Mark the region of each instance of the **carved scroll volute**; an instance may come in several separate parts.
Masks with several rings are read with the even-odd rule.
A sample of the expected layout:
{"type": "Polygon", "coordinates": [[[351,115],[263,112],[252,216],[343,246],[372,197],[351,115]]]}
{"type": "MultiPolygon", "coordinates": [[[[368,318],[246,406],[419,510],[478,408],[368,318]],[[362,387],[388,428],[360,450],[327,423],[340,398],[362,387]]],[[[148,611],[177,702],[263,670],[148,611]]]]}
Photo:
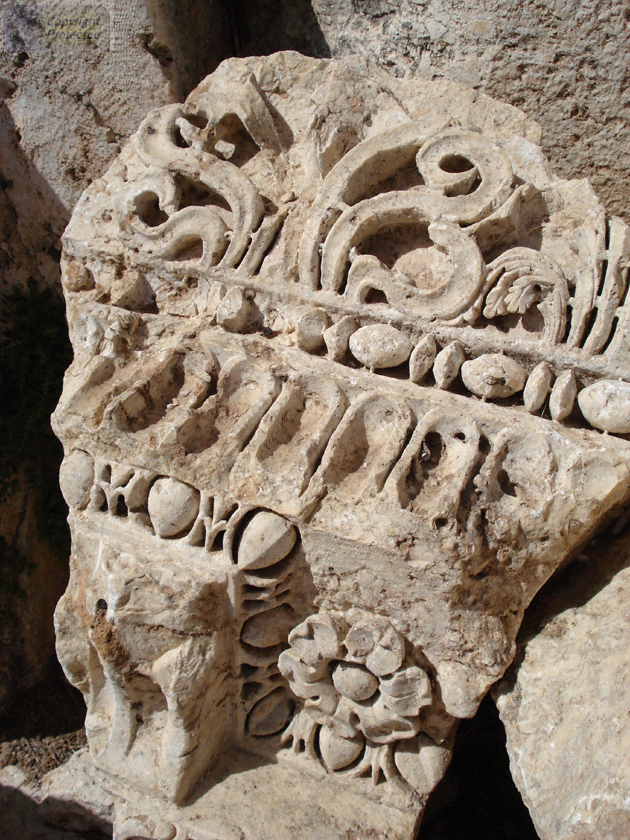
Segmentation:
{"type": "Polygon", "coordinates": [[[422,144],[438,127],[434,126],[423,132],[416,124],[408,124],[367,140],[355,147],[336,164],[326,178],[310,212],[300,244],[299,257],[299,275],[301,284],[316,290],[320,285],[320,248],[334,224],[347,208],[359,201],[367,186],[388,178],[412,160],[422,144]]]}
{"type": "Polygon", "coordinates": [[[300,279],[305,285],[338,291],[343,287],[348,259],[354,262],[348,281],[348,295],[360,301],[372,287],[382,291],[390,304],[402,310],[411,310],[430,317],[453,317],[469,307],[481,290],[485,273],[484,263],[475,241],[460,228],[459,224],[471,224],[484,218],[506,201],[512,190],[513,175],[507,155],[500,148],[476,133],[459,129],[450,129],[431,136],[416,126],[410,125],[365,141],[342,159],[329,174],[315,203],[300,245],[300,279]],[[373,257],[355,254],[368,238],[401,225],[415,225],[427,228],[429,236],[439,250],[447,254],[452,266],[449,278],[427,290],[417,288],[413,277],[406,275],[402,266],[393,272],[373,257]],[[361,198],[378,190],[379,185],[414,158],[425,185],[402,190],[385,191],[371,197],[361,198]]]}
{"type": "Polygon", "coordinates": [[[246,175],[229,162],[215,160],[208,169],[181,169],[180,173],[190,183],[219,198],[217,204],[208,206],[182,206],[182,190],[173,173],[168,171],[152,170],[130,184],[118,199],[118,215],[121,231],[130,226],[134,232],[143,251],[154,258],[168,260],[181,259],[186,256],[186,247],[199,240],[203,245],[202,255],[198,255],[200,267],[207,268],[218,264],[230,268],[236,265],[250,243],[252,231],[258,226],[263,214],[263,205],[257,189],[246,175]]]}
{"type": "MultiPolygon", "coordinates": [[[[389,79],[357,62],[318,61],[287,53],[263,58],[229,59],[183,103],[152,111],[109,171],[86,190],[64,237],[64,287],[75,354],[54,423],[67,455],[60,475],[74,540],[70,589],[58,607],[59,659],[86,697],[94,779],[110,795],[168,812],[180,835],[257,837],[269,790],[276,805],[268,833],[306,835],[324,822],[330,835],[414,836],[421,808],[449,761],[456,718],[469,717],[511,661],[523,611],[541,585],[630,495],[629,228],[607,216],[586,182],[556,180],[533,141],[536,127],[514,109],[436,82],[389,79]],[[241,798],[246,783],[248,807],[218,814],[216,804],[241,798]],[[203,783],[180,810],[179,805],[202,777],[203,783]]],[[[159,834],[140,820],[119,818],[120,839],[159,834]]]]}
{"type": "Polygon", "coordinates": [[[242,258],[264,214],[264,206],[258,190],[248,176],[228,159],[234,152],[234,145],[223,140],[225,118],[234,118],[258,147],[278,149],[278,139],[266,101],[250,73],[251,79],[233,91],[234,102],[216,102],[214,108],[174,105],[152,111],[142,123],[134,139],[135,150],[147,170],[132,177],[129,184],[116,199],[118,220],[123,236],[129,227],[133,230],[141,250],[152,257],[169,261],[194,259],[202,269],[217,265],[233,269],[242,258]],[[200,201],[184,196],[184,185],[205,194],[200,201]],[[202,254],[196,253],[192,245],[203,244],[202,254]]]}

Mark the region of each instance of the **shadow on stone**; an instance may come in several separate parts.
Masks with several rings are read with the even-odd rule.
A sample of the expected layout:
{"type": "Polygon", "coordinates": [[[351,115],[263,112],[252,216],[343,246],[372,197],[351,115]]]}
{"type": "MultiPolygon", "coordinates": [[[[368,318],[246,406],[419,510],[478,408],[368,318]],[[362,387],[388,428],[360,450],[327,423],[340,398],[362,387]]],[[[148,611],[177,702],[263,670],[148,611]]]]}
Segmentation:
{"type": "Polygon", "coordinates": [[[257,55],[267,55],[280,50],[295,50],[305,55],[318,58],[327,58],[332,56],[311,4],[308,0],[294,0],[290,3],[285,0],[235,0],[227,3],[230,30],[231,46],[234,55],[240,56],[257,55]]]}
{"type": "Polygon", "coordinates": [[[493,702],[488,695],[482,702],[475,717],[460,723],[456,737],[451,763],[444,777],[430,797],[417,840],[539,840],[528,812],[512,780],[505,743],[505,731],[493,702]]]}
{"type": "Polygon", "coordinates": [[[98,830],[91,830],[83,832],[68,831],[45,824],[42,819],[36,799],[29,795],[27,791],[7,785],[0,784],[0,840],[80,840],[106,840],[109,835],[105,834],[98,830]]]}

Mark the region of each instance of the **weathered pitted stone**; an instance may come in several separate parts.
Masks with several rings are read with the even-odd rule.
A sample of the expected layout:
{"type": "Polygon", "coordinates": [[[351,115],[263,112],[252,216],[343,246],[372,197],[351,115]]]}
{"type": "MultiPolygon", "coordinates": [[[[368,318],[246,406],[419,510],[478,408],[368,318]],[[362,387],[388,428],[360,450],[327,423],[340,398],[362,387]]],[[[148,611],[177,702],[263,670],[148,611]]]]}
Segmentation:
{"type": "Polygon", "coordinates": [[[296,327],[297,343],[299,348],[310,353],[316,352],[323,348],[325,340],[324,334],[328,327],[329,321],[327,313],[321,309],[313,309],[304,314],[299,320],[296,327]]]}
{"type": "Polygon", "coordinates": [[[68,319],[75,355],[53,423],[68,456],[64,471],[73,537],[72,579],[57,611],[58,651],[67,675],[85,694],[93,778],[115,797],[116,825],[165,822],[183,836],[332,840],[364,832],[399,840],[412,838],[427,797],[447,765],[458,717],[473,716],[483,696],[512,661],[522,613],[542,585],[630,493],[630,442],[613,434],[603,435],[572,408],[581,387],[630,379],[630,304],[618,294],[628,262],[627,243],[585,182],[556,180],[535,144],[536,127],[517,110],[445,84],[391,78],[355,59],[341,63],[282,54],[227,61],[182,103],[151,112],[110,170],[84,193],[64,238],[64,272],[71,278],[91,275],[94,283],[66,283],[68,319]],[[151,293],[137,295],[141,276],[151,293]]]}
{"type": "Polygon", "coordinates": [[[353,317],[349,316],[343,316],[338,322],[324,331],[323,337],[331,359],[338,362],[343,362],[349,348],[349,341],[351,336],[357,329],[357,324],[353,317]]]}
{"type": "Polygon", "coordinates": [[[630,584],[630,541],[627,533],[616,539],[594,541],[579,562],[580,574],[567,571],[557,586],[531,615],[523,638],[519,663],[493,691],[506,732],[512,772],[541,840],[616,840],[630,835],[630,720],[626,687],[630,662],[629,588],[630,584]]]}
{"type": "Polygon", "coordinates": [[[64,460],[60,469],[60,486],[65,500],[70,508],[84,509],[89,503],[91,490],[94,483],[94,462],[91,456],[84,452],[78,450],[70,453],[64,460]]]}

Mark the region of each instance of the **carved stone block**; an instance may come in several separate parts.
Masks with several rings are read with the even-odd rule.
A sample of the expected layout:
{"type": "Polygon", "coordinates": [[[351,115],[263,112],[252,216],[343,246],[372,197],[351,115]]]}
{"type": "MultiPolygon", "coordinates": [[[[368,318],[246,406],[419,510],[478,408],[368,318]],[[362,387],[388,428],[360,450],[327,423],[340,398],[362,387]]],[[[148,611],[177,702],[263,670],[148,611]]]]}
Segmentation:
{"type": "Polygon", "coordinates": [[[606,214],[587,183],[557,180],[535,142],[538,128],[519,111],[453,85],[394,79],[358,60],[338,62],[283,54],[226,61],[182,103],[151,111],[110,170],[84,193],[64,237],[64,283],[75,356],[53,424],[67,451],[62,473],[74,543],[70,585],[57,610],[58,651],[67,675],[85,693],[90,752],[47,780],[50,800],[71,772],[108,792],[114,804],[116,838],[330,838],[355,836],[412,837],[429,794],[447,767],[457,720],[474,715],[482,696],[511,663],[522,614],[541,584],[625,502],[630,491],[629,378],[628,228],[606,214]]]}

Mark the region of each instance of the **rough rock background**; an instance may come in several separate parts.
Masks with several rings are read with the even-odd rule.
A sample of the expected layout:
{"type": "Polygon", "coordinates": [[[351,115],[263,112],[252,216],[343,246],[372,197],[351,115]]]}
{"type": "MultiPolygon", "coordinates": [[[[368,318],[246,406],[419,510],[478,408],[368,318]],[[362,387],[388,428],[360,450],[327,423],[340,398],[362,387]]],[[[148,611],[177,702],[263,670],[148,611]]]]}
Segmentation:
{"type": "Polygon", "coordinates": [[[593,541],[575,564],[562,573],[536,600],[521,631],[519,653],[513,666],[494,692],[501,719],[505,726],[512,774],[542,840],[614,840],[630,836],[630,701],[629,697],[630,603],[630,536],[626,533],[617,539],[593,541]]]}
{"type": "Polygon", "coordinates": [[[105,0],[96,6],[79,0],[4,0],[0,5],[0,359],[1,370],[0,455],[0,713],[13,697],[43,676],[53,652],[52,612],[67,582],[67,547],[50,533],[65,528],[65,515],[55,476],[63,453],[50,434],[48,418],[58,399],[69,350],[59,282],[60,236],[83,189],[103,172],[149,109],[185,97],[187,92],[228,54],[227,15],[214,0],[105,0]],[[43,507],[59,521],[36,515],[43,507]]]}
{"type": "Polygon", "coordinates": [[[519,107],[541,124],[543,131],[543,148],[558,175],[568,178],[588,177],[610,212],[629,219],[630,169],[630,68],[624,58],[630,45],[630,3],[626,0],[396,0],[313,0],[312,5],[265,0],[241,1],[239,22],[243,54],[271,51],[280,40],[284,49],[288,35],[306,49],[309,45],[335,57],[356,53],[368,57],[394,74],[451,79],[519,107]],[[256,27],[256,20],[268,20],[275,8],[274,26],[256,27]]]}

